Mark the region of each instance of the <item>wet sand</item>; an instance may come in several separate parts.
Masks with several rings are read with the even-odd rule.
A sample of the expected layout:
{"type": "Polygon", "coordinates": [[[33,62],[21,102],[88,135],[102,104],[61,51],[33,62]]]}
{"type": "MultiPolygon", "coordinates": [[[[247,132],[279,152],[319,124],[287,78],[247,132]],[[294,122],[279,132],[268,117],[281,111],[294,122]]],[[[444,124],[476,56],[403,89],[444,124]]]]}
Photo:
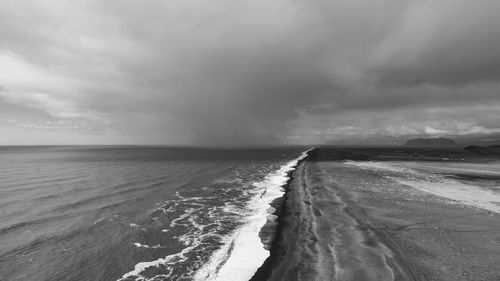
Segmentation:
{"type": "MultiPolygon", "coordinates": [[[[332,153],[332,149],[316,149],[307,161],[301,163],[295,171],[287,193],[278,233],[264,274],[253,280],[447,280],[500,280],[500,215],[454,202],[386,179],[373,171],[363,170],[344,164],[345,159],[358,160],[360,155],[346,151],[332,153]]],[[[379,159],[384,153],[371,151],[365,160],[375,156],[379,159]]],[[[396,156],[410,158],[419,156],[407,154],[396,156]]],[[[458,151],[455,156],[459,159],[465,158],[458,151]]],[[[424,158],[435,157],[417,153],[424,158]]],[[[443,157],[439,154],[436,161],[443,157]]]]}

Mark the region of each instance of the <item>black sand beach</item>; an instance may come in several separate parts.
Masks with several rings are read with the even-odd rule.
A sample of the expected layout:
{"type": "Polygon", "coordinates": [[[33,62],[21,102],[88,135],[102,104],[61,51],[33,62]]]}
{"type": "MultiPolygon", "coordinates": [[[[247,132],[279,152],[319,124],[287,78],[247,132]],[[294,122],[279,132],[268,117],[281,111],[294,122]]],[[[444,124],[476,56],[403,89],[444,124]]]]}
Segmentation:
{"type": "MultiPolygon", "coordinates": [[[[345,160],[358,161],[423,161],[434,163],[455,161],[467,163],[491,161],[495,158],[479,156],[457,149],[379,148],[353,149],[327,147],[314,150],[308,159],[300,164],[293,174],[293,179],[289,185],[279,223],[277,238],[271,250],[271,257],[256,275],[253,280],[460,280],[500,280],[500,214],[444,198],[388,179],[376,171],[360,169],[346,164],[345,160]]],[[[494,178],[488,179],[497,185],[498,179],[494,178]]],[[[477,180],[484,181],[484,177],[477,176],[477,180]]],[[[469,180],[476,175],[469,174],[469,180]]]]}

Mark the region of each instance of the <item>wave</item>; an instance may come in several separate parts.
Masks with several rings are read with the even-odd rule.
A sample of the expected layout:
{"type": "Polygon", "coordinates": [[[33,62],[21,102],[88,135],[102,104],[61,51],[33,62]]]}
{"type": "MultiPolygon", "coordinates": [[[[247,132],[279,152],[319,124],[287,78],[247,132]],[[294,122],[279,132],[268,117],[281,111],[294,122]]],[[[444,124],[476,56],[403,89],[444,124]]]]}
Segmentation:
{"type": "Polygon", "coordinates": [[[132,244],[138,248],[140,248],[155,249],[166,248],[166,246],[163,246],[159,244],[151,246],[151,245],[144,244],[137,242],[132,244]]]}
{"type": "MultiPolygon", "coordinates": [[[[246,214],[246,210],[237,210],[234,202],[245,198],[244,193],[240,197],[231,196],[231,201],[224,201],[225,197],[217,196],[205,196],[185,197],[176,191],[176,198],[167,200],[159,204],[155,204],[156,208],[150,213],[153,221],[158,222],[160,227],[167,226],[166,230],[161,228],[161,233],[168,233],[172,232],[171,237],[175,241],[173,246],[160,241],[154,242],[146,240],[133,243],[134,247],[152,250],[164,249],[178,251],[164,257],[151,261],[137,263],[133,270],[123,275],[120,280],[157,280],[161,278],[169,280],[189,279],[209,258],[210,253],[214,251],[223,244],[224,238],[231,231],[227,229],[235,228],[240,224],[239,219],[246,214]],[[178,245],[182,247],[175,250],[178,245]],[[157,275],[157,271],[163,274],[157,275]]],[[[139,225],[131,222],[130,227],[143,228],[139,225]]],[[[220,195],[224,193],[224,189],[219,190],[220,195]]]]}
{"type": "Polygon", "coordinates": [[[227,280],[233,281],[242,280],[249,280],[270,255],[269,251],[264,245],[259,236],[261,229],[268,223],[276,223],[275,208],[270,205],[274,200],[283,196],[285,192],[283,188],[289,181],[291,172],[295,169],[299,162],[307,157],[309,152],[313,149],[309,150],[302,152],[300,156],[282,166],[276,171],[271,173],[263,180],[253,184],[255,188],[253,196],[248,205],[248,209],[253,211],[246,219],[245,223],[231,235],[226,237],[221,248],[213,253],[208,263],[207,263],[195,273],[194,280],[216,280],[220,281],[227,280]]]}
{"type": "Polygon", "coordinates": [[[8,225],[0,228],[0,234],[2,235],[16,231],[20,231],[22,229],[26,229],[26,231],[33,231],[35,230],[37,226],[43,226],[48,225],[54,223],[58,223],[63,219],[65,219],[69,217],[66,213],[62,215],[54,215],[36,219],[22,222],[20,222],[8,225]]]}

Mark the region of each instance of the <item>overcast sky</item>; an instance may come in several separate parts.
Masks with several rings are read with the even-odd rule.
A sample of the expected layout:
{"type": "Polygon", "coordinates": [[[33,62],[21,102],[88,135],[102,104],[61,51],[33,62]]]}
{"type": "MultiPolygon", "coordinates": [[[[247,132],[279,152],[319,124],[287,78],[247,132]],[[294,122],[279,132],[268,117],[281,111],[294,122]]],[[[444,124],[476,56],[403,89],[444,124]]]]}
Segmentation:
{"type": "Polygon", "coordinates": [[[500,132],[500,1],[496,0],[239,0],[169,0],[165,1],[93,0],[0,0],[0,144],[167,144],[212,145],[306,143],[359,136],[423,134],[431,135],[500,132]]]}

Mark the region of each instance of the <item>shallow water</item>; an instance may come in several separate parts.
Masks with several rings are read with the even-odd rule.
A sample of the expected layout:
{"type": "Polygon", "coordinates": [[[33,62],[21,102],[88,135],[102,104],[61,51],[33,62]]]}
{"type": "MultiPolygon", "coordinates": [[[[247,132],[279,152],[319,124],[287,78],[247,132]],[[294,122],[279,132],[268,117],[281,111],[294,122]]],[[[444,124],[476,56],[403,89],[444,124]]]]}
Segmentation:
{"type": "MultiPolygon", "coordinates": [[[[252,206],[263,206],[257,203],[251,204],[258,194],[266,190],[271,175],[280,176],[280,167],[299,156],[303,148],[290,148],[247,150],[211,150],[151,147],[1,147],[0,152],[0,272],[0,280],[119,280],[193,280],[202,268],[208,273],[221,266],[216,258],[228,245],[241,243],[236,234],[252,220],[266,221],[267,212],[256,211],[252,206]]],[[[268,196],[281,196],[276,190],[268,196]]],[[[220,259],[228,260],[228,252],[220,259]]]]}
{"type": "Polygon", "coordinates": [[[362,161],[346,161],[345,164],[355,166],[362,169],[375,171],[386,178],[441,197],[449,199],[456,203],[472,206],[493,212],[500,213],[500,162],[469,163],[463,162],[427,162],[423,161],[419,162],[403,161],[392,162],[362,161]]]}

